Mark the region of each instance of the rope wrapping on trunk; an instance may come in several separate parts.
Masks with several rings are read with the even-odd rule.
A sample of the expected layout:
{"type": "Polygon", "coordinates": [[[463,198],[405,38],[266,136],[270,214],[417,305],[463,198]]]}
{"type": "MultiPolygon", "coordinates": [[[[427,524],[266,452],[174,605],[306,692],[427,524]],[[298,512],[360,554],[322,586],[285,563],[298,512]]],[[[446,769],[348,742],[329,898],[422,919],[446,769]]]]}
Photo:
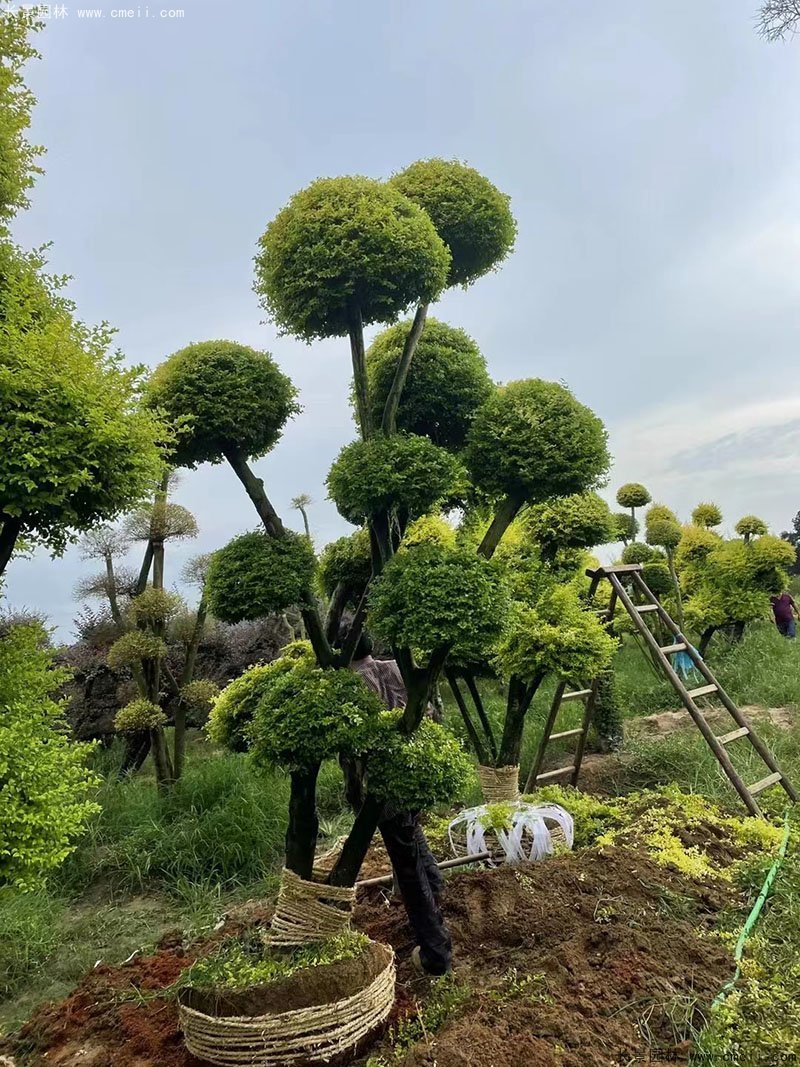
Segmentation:
{"type": "Polygon", "coordinates": [[[516,802],[520,798],[519,787],[519,765],[509,765],[498,767],[479,765],[477,770],[484,797],[487,804],[502,802],[516,802]]]}
{"type": "Polygon", "coordinates": [[[339,887],[302,879],[292,871],[283,869],[278,898],[274,914],[269,928],[265,935],[265,941],[271,947],[294,947],[328,939],[349,930],[355,895],[355,887],[339,887]]]}

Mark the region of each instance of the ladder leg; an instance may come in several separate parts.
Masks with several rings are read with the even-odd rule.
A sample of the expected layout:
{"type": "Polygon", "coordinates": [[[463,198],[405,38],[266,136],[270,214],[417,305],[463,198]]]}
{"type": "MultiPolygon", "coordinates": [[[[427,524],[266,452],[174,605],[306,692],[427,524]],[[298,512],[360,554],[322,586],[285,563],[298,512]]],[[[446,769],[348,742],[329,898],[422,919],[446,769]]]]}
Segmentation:
{"type": "Polygon", "coordinates": [[[528,793],[535,789],[536,779],[540,772],[546,750],[560,707],[563,694],[566,688],[567,682],[563,681],[557,686],[540,742],[535,760],[525,784],[523,792],[528,793]]]}
{"type": "Polygon", "coordinates": [[[591,693],[586,699],[584,715],[582,726],[582,732],[578,739],[578,743],[575,754],[574,767],[570,782],[573,787],[577,786],[579,776],[584,754],[587,737],[594,717],[594,710],[599,683],[599,679],[595,679],[591,684],[591,693]]]}

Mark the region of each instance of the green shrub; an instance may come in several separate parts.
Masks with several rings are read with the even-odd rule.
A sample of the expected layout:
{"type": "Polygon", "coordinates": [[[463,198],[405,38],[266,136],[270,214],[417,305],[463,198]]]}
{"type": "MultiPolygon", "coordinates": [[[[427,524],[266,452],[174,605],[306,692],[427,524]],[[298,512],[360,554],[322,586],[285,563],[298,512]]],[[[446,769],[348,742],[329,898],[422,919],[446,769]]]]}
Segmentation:
{"type": "Polygon", "coordinates": [[[615,535],[614,522],[607,503],[595,493],[585,493],[556,498],[534,505],[527,510],[524,517],[526,525],[535,541],[539,543],[546,552],[553,554],[558,548],[588,548],[609,543],[615,535]]]}
{"type": "Polygon", "coordinates": [[[635,517],[626,512],[615,512],[612,517],[615,525],[615,540],[630,541],[634,541],[639,531],[639,524],[635,517]]]}
{"type": "Polygon", "coordinates": [[[630,508],[634,508],[646,506],[652,499],[650,493],[645,486],[640,483],[627,483],[620,487],[616,495],[617,504],[621,507],[630,508]]]}
{"type": "Polygon", "coordinates": [[[512,250],[516,235],[516,223],[509,207],[509,198],[476,170],[458,161],[433,158],[415,162],[391,179],[390,184],[426,211],[450,252],[452,259],[448,276],[448,285],[467,285],[501,263],[512,250]]]}
{"type": "Polygon", "coordinates": [[[288,532],[280,538],[269,537],[259,530],[236,537],[212,556],[207,573],[206,593],[210,610],[221,621],[230,623],[259,618],[281,611],[301,601],[312,587],[316,561],[313,547],[305,536],[288,532]]]}
{"type": "Polygon", "coordinates": [[[413,518],[418,517],[455,492],[463,480],[463,468],[453,456],[424,437],[402,433],[389,436],[377,435],[366,441],[356,441],[344,447],[331,467],[327,481],[330,496],[342,516],[354,525],[361,525],[379,513],[396,509],[413,518]]]}
{"type": "Polygon", "coordinates": [[[754,515],[746,515],[737,522],[735,529],[738,535],[747,539],[754,537],[758,537],[768,534],[768,529],[767,524],[761,519],[754,515]]]}
{"type": "Polygon", "coordinates": [[[416,303],[433,301],[445,286],[452,258],[427,214],[391,185],[361,177],[320,179],[296,194],[268,226],[258,245],[255,287],[268,314],[282,330],[308,340],[348,333],[356,311],[365,324],[388,322],[416,303]]]}
{"type": "Polygon", "coordinates": [[[194,467],[203,462],[220,463],[227,449],[233,448],[252,458],[263,456],[275,446],[287,420],[299,410],[295,389],[288,377],[282,373],[270,355],[234,342],[221,340],[195,343],[175,353],[154,370],[148,386],[149,402],[164,413],[180,432],[172,460],[178,466],[194,467]]]}
{"type": "Polygon", "coordinates": [[[53,695],[68,679],[68,672],[53,669],[53,652],[47,647],[45,633],[37,623],[9,627],[0,639],[0,882],[25,889],[37,886],[48,872],[59,866],[75,847],[75,843],[98,808],[91,795],[98,779],[87,770],[86,762],[92,746],[70,741],[62,703],[55,702],[53,695]]]}
{"type": "Polygon", "coordinates": [[[132,599],[130,606],[130,615],[133,622],[146,626],[155,626],[166,623],[178,613],[182,606],[181,598],[175,594],[149,585],[142,593],[132,599]]]}
{"type": "Polygon", "coordinates": [[[721,510],[716,504],[709,502],[698,504],[692,512],[692,524],[707,529],[720,525],[723,517],[721,510]]]}
{"type": "Polygon", "coordinates": [[[141,698],[129,703],[117,712],[114,721],[115,729],[119,732],[147,730],[156,728],[166,724],[166,717],[160,706],[145,699],[141,698]]]}
{"type": "Polygon", "coordinates": [[[370,628],[375,635],[393,646],[415,648],[426,658],[435,649],[444,645],[452,646],[451,661],[458,662],[481,660],[497,639],[503,624],[507,608],[507,595],[500,568],[469,549],[450,548],[434,542],[404,548],[394,556],[370,590],[370,628]]]}
{"type": "Polygon", "coordinates": [[[107,655],[108,665],[114,669],[132,665],[143,659],[159,659],[166,655],[167,649],[166,643],[152,631],[137,630],[126,631],[110,648],[107,655]]]}
{"type": "Polygon", "coordinates": [[[366,759],[367,773],[367,789],[371,794],[403,811],[418,811],[452,801],[463,789],[472,771],[472,763],[457,740],[443,727],[429,719],[423,719],[418,728],[410,735],[402,733],[399,728],[403,712],[383,712],[372,726],[366,759]]]}
{"type": "Polygon", "coordinates": [[[477,413],[468,434],[466,460],[476,485],[482,491],[494,496],[508,496],[520,501],[538,502],[553,497],[585,492],[595,487],[607,470],[610,460],[607,447],[607,435],[602,422],[591,410],[578,402],[567,388],[557,383],[528,379],[499,387],[477,413]]]}
{"type": "MultiPolygon", "coordinates": [[[[463,331],[429,317],[426,321],[409,369],[397,414],[397,426],[401,430],[427,437],[442,447],[457,450],[463,446],[467,431],[477,409],[491,395],[493,387],[484,358],[474,341],[463,331]]],[[[403,321],[378,334],[366,353],[369,400],[374,424],[379,426],[385,405],[412,321],[403,321]]]]}
{"type": "Polygon", "coordinates": [[[319,558],[318,583],[321,591],[326,599],[330,598],[340,583],[347,589],[349,601],[358,601],[370,580],[372,573],[371,553],[369,532],[365,527],[349,535],[340,538],[327,545],[323,550],[319,558]]]}
{"type": "Polygon", "coordinates": [[[643,542],[634,542],[625,547],[621,556],[623,564],[631,564],[638,563],[642,564],[659,560],[663,560],[663,554],[658,549],[643,542]]]}

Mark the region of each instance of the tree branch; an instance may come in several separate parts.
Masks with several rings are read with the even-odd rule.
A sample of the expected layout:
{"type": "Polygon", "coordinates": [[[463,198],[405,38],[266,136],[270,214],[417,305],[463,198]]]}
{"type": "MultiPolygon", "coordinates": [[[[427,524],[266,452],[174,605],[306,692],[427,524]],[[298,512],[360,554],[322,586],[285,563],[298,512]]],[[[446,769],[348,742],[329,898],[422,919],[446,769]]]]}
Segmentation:
{"type": "Polygon", "coordinates": [[[22,519],[17,517],[4,516],[0,533],[0,576],[4,573],[12,555],[22,527],[22,519]]]}
{"type": "Polygon", "coordinates": [[[409,332],[406,338],[403,349],[385,404],[382,419],[382,431],[387,434],[395,433],[397,413],[410,366],[425,324],[429,304],[420,304],[417,309],[409,332]]]}
{"type": "Polygon", "coordinates": [[[360,308],[351,310],[349,333],[357,413],[362,437],[365,441],[371,434],[371,418],[370,418],[362,317],[360,308]]]}
{"type": "Polygon", "coordinates": [[[493,519],[477,551],[488,559],[492,557],[506,530],[520,511],[524,502],[521,498],[508,496],[498,506],[493,519]]]}

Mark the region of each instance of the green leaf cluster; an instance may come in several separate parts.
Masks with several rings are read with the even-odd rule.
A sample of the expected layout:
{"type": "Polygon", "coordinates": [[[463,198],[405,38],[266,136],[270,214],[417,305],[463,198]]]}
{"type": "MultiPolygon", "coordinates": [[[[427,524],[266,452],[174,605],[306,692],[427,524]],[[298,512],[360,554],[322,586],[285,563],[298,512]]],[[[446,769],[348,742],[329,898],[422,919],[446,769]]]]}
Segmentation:
{"type": "Polygon", "coordinates": [[[376,797],[404,811],[418,811],[453,801],[463,790],[472,772],[472,762],[454,736],[442,726],[426,718],[410,736],[399,729],[403,713],[383,711],[375,722],[371,724],[369,746],[365,755],[367,791],[376,797]]]}
{"type": "Polygon", "coordinates": [[[452,259],[446,284],[467,286],[479,277],[498,266],[513,249],[517,228],[509,204],[509,198],[476,170],[459,161],[434,158],[415,162],[390,180],[390,184],[426,211],[450,252],[452,259]]]}
{"type": "Polygon", "coordinates": [[[281,330],[307,340],[346,334],[358,315],[365,324],[390,322],[413,305],[434,301],[446,284],[452,257],[427,214],[392,185],[363,177],[321,178],[294,195],[267,228],[260,240],[255,262],[255,288],[266,311],[281,330]]]}
{"type": "Polygon", "coordinates": [[[347,591],[347,602],[359,601],[372,575],[372,564],[369,532],[365,527],[330,543],[324,548],[320,556],[317,577],[319,588],[328,600],[340,583],[347,591]]]}
{"type": "Polygon", "coordinates": [[[411,647],[427,658],[439,646],[450,646],[450,662],[470,662],[485,659],[486,650],[493,646],[500,632],[507,609],[507,591],[500,567],[467,548],[450,548],[442,544],[425,543],[401,549],[386,566],[383,572],[370,589],[369,626],[375,635],[395,647],[411,647]]]}
{"type": "Polygon", "coordinates": [[[630,508],[643,507],[650,503],[652,498],[648,489],[640,483],[630,482],[632,483],[626,483],[618,489],[616,496],[617,504],[621,507],[630,508]]]}
{"type": "Polygon", "coordinates": [[[697,505],[694,509],[691,517],[693,525],[709,529],[721,524],[723,517],[722,512],[718,505],[711,502],[705,502],[697,505]]]}
{"type": "Polygon", "coordinates": [[[670,551],[675,549],[679,545],[682,534],[682,528],[675,514],[665,505],[653,504],[648,510],[645,519],[645,533],[648,544],[660,547],[670,551]]]}
{"type": "Polygon", "coordinates": [[[760,537],[768,533],[768,528],[766,523],[756,515],[746,515],[737,522],[735,528],[736,533],[740,536],[749,539],[755,537],[760,537]]]}
{"type": "MultiPolygon", "coordinates": [[[[308,768],[341,752],[362,752],[370,719],[380,714],[383,706],[378,696],[367,687],[358,674],[349,669],[322,669],[302,659],[291,659],[289,669],[279,668],[267,676],[259,668],[251,694],[238,699],[251,708],[252,722],[247,731],[251,752],[258,761],[284,766],[289,769],[308,768]]],[[[249,678],[249,671],[239,681],[249,678]]]]}
{"type": "Polygon", "coordinates": [[[63,704],[52,697],[68,679],[68,672],[53,668],[53,652],[46,647],[45,633],[37,623],[10,627],[0,639],[0,806],[2,831],[0,835],[0,885],[9,885],[31,890],[69,855],[92,816],[100,810],[91,795],[99,780],[87,770],[86,763],[92,746],[70,740],[63,704]]]}
{"type": "Polygon", "coordinates": [[[171,619],[176,616],[183,606],[183,601],[178,595],[168,591],[150,586],[139,595],[132,599],[129,609],[129,613],[133,622],[145,626],[156,626],[167,623],[171,619]]]}
{"type": "Polygon", "coordinates": [[[615,535],[614,521],[607,503],[595,493],[584,493],[551,499],[532,506],[525,512],[524,520],[533,538],[547,554],[554,554],[558,548],[590,548],[610,542],[615,535]]]}
{"type": "Polygon", "coordinates": [[[206,593],[210,609],[216,618],[228,623],[259,618],[281,611],[301,601],[312,587],[316,564],[313,546],[305,536],[287,532],[281,538],[273,538],[259,530],[236,537],[227,545],[213,554],[209,565],[206,582],[206,593]]]}
{"type": "MultiPolygon", "coordinates": [[[[458,450],[463,447],[467,432],[477,409],[488,399],[494,388],[488,373],[485,360],[477,345],[464,331],[429,317],[426,321],[409,370],[397,413],[398,429],[428,437],[441,447],[458,450]]],[[[377,336],[365,354],[369,402],[374,426],[380,424],[384,408],[412,322],[408,320],[389,327],[377,336]]]]}
{"type": "Polygon", "coordinates": [[[613,518],[615,525],[615,540],[634,541],[639,531],[639,522],[631,515],[627,512],[617,512],[613,514],[613,518]]]}
{"type": "Polygon", "coordinates": [[[0,70],[0,196],[0,223],[5,226],[17,211],[28,206],[28,191],[41,171],[36,162],[43,150],[30,144],[26,136],[35,99],[23,81],[22,72],[25,65],[31,58],[38,58],[38,53],[29,40],[32,31],[40,29],[42,24],[34,10],[20,8],[15,10],[5,6],[0,13],[0,54],[4,58],[0,70]]]}
{"type": "Polygon", "coordinates": [[[140,698],[130,702],[118,711],[114,720],[115,729],[119,732],[131,732],[155,729],[166,724],[166,716],[160,706],[146,699],[140,698]]]}
{"type": "Polygon", "coordinates": [[[134,629],[123,634],[109,649],[107,656],[108,665],[113,669],[118,669],[135,664],[144,659],[159,659],[165,657],[167,650],[167,644],[159,637],[150,631],[134,629]]]}
{"type": "Polygon", "coordinates": [[[361,525],[382,512],[398,511],[410,519],[425,514],[444,499],[457,492],[464,481],[463,467],[455,457],[425,437],[404,433],[386,436],[382,434],[345,446],[331,467],[327,481],[330,496],[342,516],[354,525],[361,525]]]}
{"type": "Polygon", "coordinates": [[[570,585],[555,585],[533,606],[517,602],[512,606],[507,625],[497,647],[495,662],[504,677],[516,676],[529,684],[542,675],[554,674],[561,678],[577,681],[595,677],[609,667],[618,643],[608,634],[597,616],[584,610],[574,587],[570,585]]]}
{"type": "Polygon", "coordinates": [[[181,699],[188,709],[195,714],[208,712],[220,692],[218,685],[210,679],[197,679],[182,686],[180,693],[181,699]]]}
{"type": "Polygon", "coordinates": [[[519,501],[539,502],[553,497],[586,492],[596,487],[606,473],[610,462],[606,432],[602,422],[590,409],[578,402],[565,385],[529,378],[499,387],[476,414],[467,438],[466,461],[477,487],[492,497],[511,497],[519,501]]]}
{"type": "Polygon", "coordinates": [[[288,377],[280,370],[270,354],[231,341],[213,340],[189,345],[175,353],[156,368],[148,385],[148,402],[163,413],[175,428],[178,435],[171,461],[178,466],[194,467],[203,462],[220,463],[228,450],[238,451],[251,458],[258,458],[269,452],[277,442],[288,419],[299,411],[295,388],[288,377]]]}

